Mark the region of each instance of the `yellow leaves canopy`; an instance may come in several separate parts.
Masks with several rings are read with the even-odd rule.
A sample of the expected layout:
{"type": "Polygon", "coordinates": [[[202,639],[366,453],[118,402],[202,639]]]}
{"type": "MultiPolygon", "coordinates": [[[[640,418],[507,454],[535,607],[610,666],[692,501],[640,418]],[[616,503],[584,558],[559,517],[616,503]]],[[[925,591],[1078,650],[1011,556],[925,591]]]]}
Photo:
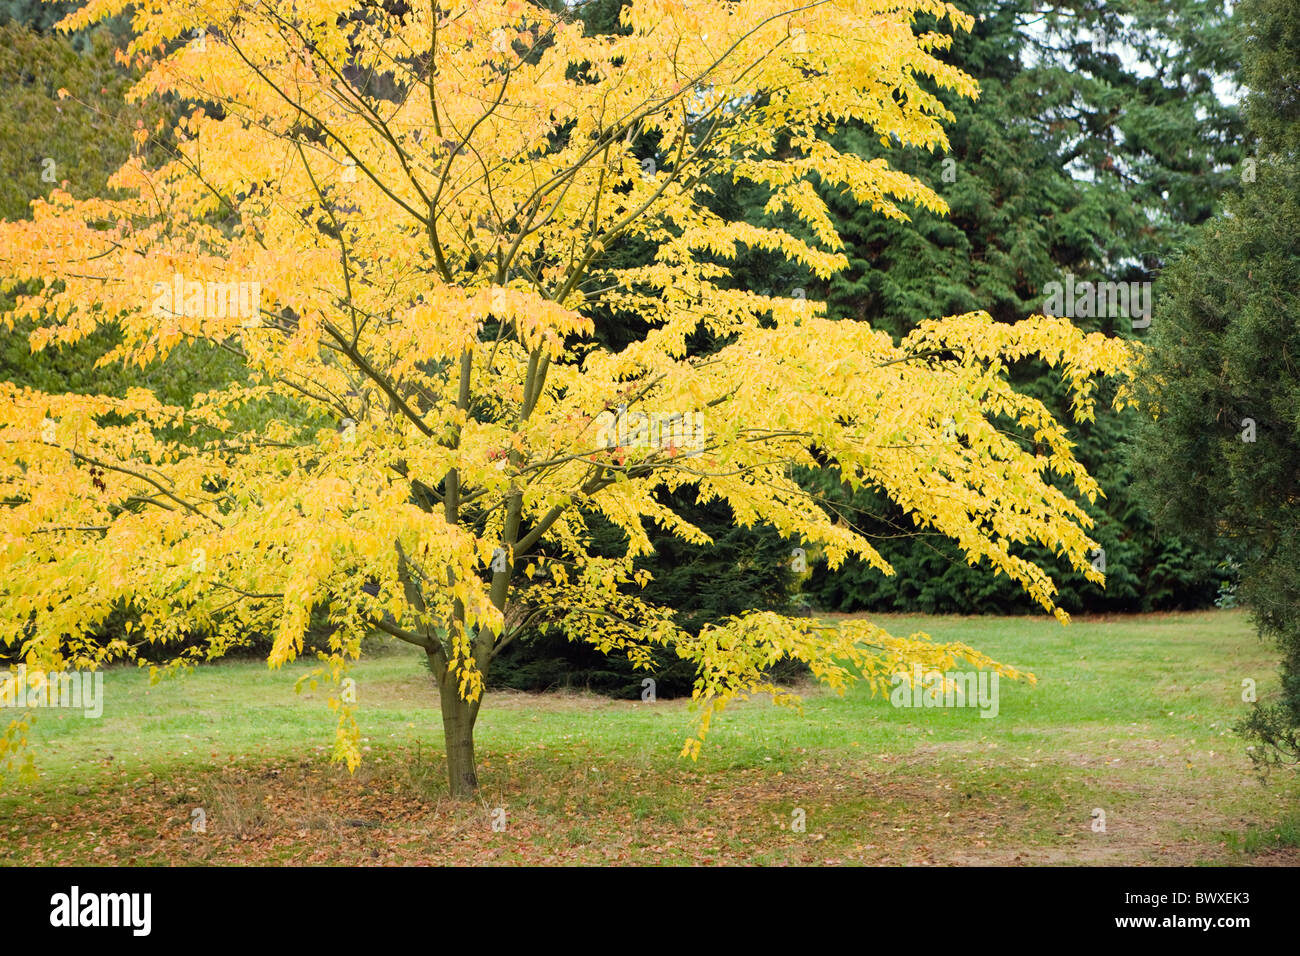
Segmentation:
{"type": "MultiPolygon", "coordinates": [[[[149,67],[133,95],[176,94],[202,104],[179,122],[165,163],[126,162],[106,199],[57,192],[33,205],[31,220],[0,225],[0,261],[6,286],[25,291],[14,314],[37,319],[36,349],[78,340],[102,324],[121,330],[121,345],[106,360],[151,364],[185,341],[210,342],[244,357],[248,378],[173,409],[142,390],[121,401],[0,386],[0,640],[50,665],[69,666],[133,656],[133,643],[208,633],[213,656],[253,629],[274,636],[273,665],[295,658],[313,609],[325,609],[333,629],[327,663],[336,677],[372,627],[421,645],[464,698],[477,701],[491,654],[522,627],[542,623],[648,666],[650,648],[667,645],[702,665],[697,696],[713,705],[764,686],[763,668],[783,654],[803,659],[828,684],[956,657],[994,666],[971,649],[895,639],[865,624],[832,631],[757,613],[693,637],[633,596],[633,557],[649,549],[646,520],[696,542],[708,536],[654,500],[655,488],[694,486],[703,500],[726,499],[741,523],[765,522],[838,567],[850,554],[893,573],[867,539],[826,513],[795,479],[798,469],[833,467],[850,485],[874,487],[1055,611],[1050,576],[1016,554],[1025,542],[1044,544],[1090,575],[1088,517],[1061,485],[1092,497],[1099,489],[1073,458],[1065,428],[1007,381],[1008,364],[1035,355],[1060,367],[1082,417],[1090,416],[1095,376],[1124,369],[1123,346],[1043,316],[1000,326],[981,313],[928,322],[900,343],[859,323],[828,320],[820,303],[733,287],[727,265],[743,248],[773,250],[824,278],[847,265],[823,193],[834,189],[895,218],[911,205],[945,209],[931,188],[884,163],[838,152],[831,135],[846,123],[864,124],[892,143],[943,149],[945,111],[929,84],[974,97],[974,81],[939,58],[950,38],[914,29],[920,14],[965,30],[971,17],[937,0],[636,0],[623,11],[625,35],[589,37],[574,17],[517,0],[452,0],[393,12],[332,0],[282,3],[138,0],[132,53],[149,67]],[[709,205],[710,183],[725,178],[759,184],[805,227],[802,234],[722,219],[709,205]],[[598,513],[627,531],[629,550],[617,559],[591,556],[586,523],[598,513]],[[130,642],[93,640],[93,628],[122,604],[137,613],[130,642]],[[612,351],[599,324],[609,314],[649,329],[642,339],[612,351]],[[710,356],[692,355],[686,343],[701,328],[727,344],[710,356]],[[613,410],[634,421],[613,443],[596,423],[613,410]],[[653,252],[629,266],[629,243],[653,252]]],[[[126,9],[126,0],[94,0],[64,22],[74,28],[126,9]]],[[[358,759],[344,706],[340,754],[358,759]]]]}

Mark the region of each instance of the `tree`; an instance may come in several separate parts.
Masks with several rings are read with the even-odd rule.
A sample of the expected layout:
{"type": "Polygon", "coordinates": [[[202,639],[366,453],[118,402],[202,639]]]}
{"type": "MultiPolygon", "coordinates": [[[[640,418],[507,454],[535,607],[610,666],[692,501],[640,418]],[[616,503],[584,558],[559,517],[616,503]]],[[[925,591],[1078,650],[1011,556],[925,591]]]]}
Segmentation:
{"type": "MultiPolygon", "coordinates": [[[[836,627],[767,612],[743,613],[690,634],[671,612],[619,587],[647,577],[633,562],[648,549],[646,518],[697,544],[706,536],[654,496],[691,485],[702,502],[725,500],[742,526],[763,522],[837,566],[852,554],[891,572],[869,541],[822,510],[794,478],[796,470],[835,467],[852,485],[881,488],[920,525],[957,540],[967,558],[1011,577],[1057,616],[1051,576],[1011,551],[1028,540],[1050,546],[1089,575],[1089,518],[1056,484],[1097,492],[1056,419],[1009,383],[1007,364],[1033,354],[1059,368],[1081,419],[1092,415],[1097,376],[1125,370],[1128,347],[1044,316],[1005,325],[977,312],[924,323],[900,342],[863,324],[828,321],[818,303],[728,288],[727,265],[741,247],[774,250],[825,278],[846,263],[813,182],[842,189],[887,217],[945,204],[918,179],[834,148],[837,125],[858,120],[901,142],[942,149],[946,111],[926,85],[975,94],[970,78],[937,58],[949,38],[911,25],[921,11],[968,29],[969,17],[934,0],[709,3],[645,0],[622,11],[627,34],[587,36],[571,14],[515,0],[470,0],[424,7],[327,2],[247,5],[191,41],[185,4],[152,0],[136,7],[134,55],[170,51],[149,63],[136,94],[181,93],[204,104],[178,123],[172,157],[153,167],[134,157],[112,179],[120,198],[77,200],[60,190],[34,205],[33,220],[0,226],[7,282],[40,281],[13,314],[39,321],[34,347],[76,341],[103,323],[119,328],[123,342],[105,358],[145,367],[184,341],[205,340],[238,354],[254,377],[171,406],[140,388],[119,399],[0,386],[0,476],[7,517],[0,538],[0,638],[47,672],[132,657],[140,646],[207,634],[206,656],[220,656],[243,628],[273,631],[272,667],[295,658],[314,608],[334,625],[318,674],[338,680],[374,628],[424,649],[439,689],[451,794],[476,790],[473,732],[491,659],[526,626],[561,627],[600,650],[643,663],[653,647],[668,647],[697,667],[698,724],[682,753],[695,756],[712,718],[730,700],[760,691],[794,702],[764,675],[782,657],[801,661],[836,690],[861,677],[877,690],[914,664],[944,672],[958,660],[1022,676],[973,649],[852,621],[836,627]],[[705,201],[710,175],[761,183],[812,232],[809,238],[715,215],[705,201]],[[617,350],[602,345],[592,316],[607,308],[642,321],[646,333],[617,350]],[[86,629],[121,605],[139,614],[129,637],[104,644],[85,640],[86,629]],[[612,558],[589,548],[588,512],[623,529],[628,546],[612,558]],[[258,426],[235,417],[245,403],[273,396],[288,410],[258,426]],[[728,343],[704,358],[688,356],[685,341],[699,329],[728,343]],[[629,242],[654,245],[652,263],[622,266],[616,253],[629,242]],[[640,163],[631,145],[645,135],[658,142],[655,163],[640,163]]],[[[338,760],[360,761],[351,705],[339,696],[338,760]]],[[[118,10],[122,0],[97,0],[65,22],[73,29],[118,10]]]]}
{"type": "Polygon", "coordinates": [[[1163,277],[1151,343],[1137,379],[1137,394],[1150,415],[1135,445],[1136,471],[1147,476],[1143,490],[1160,520],[1210,541],[1229,540],[1241,565],[1242,591],[1262,636],[1275,640],[1282,651],[1281,696],[1257,701],[1244,729],[1262,745],[1251,753],[1261,765],[1300,759],[1300,438],[1300,381],[1293,358],[1300,348],[1300,108],[1300,12],[1288,0],[1250,0],[1238,7],[1246,44],[1247,115],[1260,152],[1241,167],[1242,187],[1223,215],[1209,223],[1163,277]]]}

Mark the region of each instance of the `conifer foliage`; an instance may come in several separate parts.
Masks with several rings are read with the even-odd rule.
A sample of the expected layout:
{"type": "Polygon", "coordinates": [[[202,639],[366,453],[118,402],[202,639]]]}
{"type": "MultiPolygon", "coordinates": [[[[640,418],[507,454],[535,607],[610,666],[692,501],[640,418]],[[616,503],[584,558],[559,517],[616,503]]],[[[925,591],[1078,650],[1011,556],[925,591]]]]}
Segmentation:
{"type": "Polygon", "coordinates": [[[1264,766],[1300,759],[1300,379],[1295,362],[1300,350],[1300,9],[1290,0],[1249,0],[1239,6],[1246,51],[1247,115],[1260,152],[1242,164],[1243,185],[1224,215],[1207,224],[1182,257],[1169,268],[1160,289],[1151,342],[1137,378],[1137,393],[1150,414],[1137,445],[1136,471],[1145,477],[1143,492],[1159,519],[1211,542],[1228,540],[1241,567],[1241,590],[1262,635],[1277,642],[1282,653],[1281,694],[1256,700],[1243,690],[1243,699],[1254,703],[1245,727],[1258,743],[1252,754],[1264,766]]]}

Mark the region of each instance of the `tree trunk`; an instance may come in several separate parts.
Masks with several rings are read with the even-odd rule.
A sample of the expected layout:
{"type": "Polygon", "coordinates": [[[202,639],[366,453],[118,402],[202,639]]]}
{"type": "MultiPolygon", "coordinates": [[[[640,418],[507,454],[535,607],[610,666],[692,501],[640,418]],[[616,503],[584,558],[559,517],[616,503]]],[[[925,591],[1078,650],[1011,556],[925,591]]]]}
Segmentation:
{"type": "Polygon", "coordinates": [[[448,773],[449,790],[453,799],[471,798],[477,794],[478,786],[473,738],[473,730],[478,710],[478,703],[471,704],[460,697],[454,675],[444,671],[438,678],[448,773]]]}

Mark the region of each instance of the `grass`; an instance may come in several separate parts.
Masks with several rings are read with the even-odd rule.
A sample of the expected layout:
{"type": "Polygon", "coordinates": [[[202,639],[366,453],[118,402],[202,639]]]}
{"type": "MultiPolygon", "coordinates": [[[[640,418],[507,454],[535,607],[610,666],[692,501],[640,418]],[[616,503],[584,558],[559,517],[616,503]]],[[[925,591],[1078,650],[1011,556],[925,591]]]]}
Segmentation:
{"type": "Polygon", "coordinates": [[[106,674],[104,716],[90,721],[74,711],[44,710],[31,734],[42,778],[33,784],[8,781],[0,796],[1,863],[551,863],[1220,864],[1300,864],[1300,778],[1288,771],[1257,779],[1233,724],[1243,716],[1242,679],[1254,679],[1262,696],[1276,688],[1276,654],[1256,638],[1243,611],[1078,619],[1066,628],[1048,618],[873,617],[898,634],[924,629],[939,640],[960,640],[1039,677],[1036,686],[1001,681],[998,717],[984,720],[976,708],[897,709],[859,686],[843,697],[807,687],[802,715],[758,700],[733,705],[716,722],[698,763],[677,757],[692,721],[684,701],[618,702],[586,694],[490,694],[480,717],[477,738],[483,798],[469,805],[446,800],[436,694],[416,651],[399,644],[363,661],[354,669],[366,761],[353,776],[328,761],[334,725],[321,691],[293,694],[293,681],[310,663],[272,671],[259,662],[218,663],[151,687],[144,672],[119,668],[106,674]]]}

